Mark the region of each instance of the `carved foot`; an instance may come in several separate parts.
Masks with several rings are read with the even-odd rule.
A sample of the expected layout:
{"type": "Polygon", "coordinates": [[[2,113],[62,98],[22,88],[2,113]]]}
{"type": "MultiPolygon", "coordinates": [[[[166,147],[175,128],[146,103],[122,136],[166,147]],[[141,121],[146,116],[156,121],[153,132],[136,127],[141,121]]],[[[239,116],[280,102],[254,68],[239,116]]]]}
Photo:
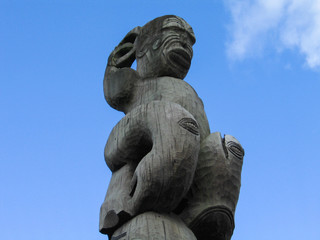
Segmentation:
{"type": "Polygon", "coordinates": [[[104,234],[111,236],[116,229],[133,217],[130,211],[132,208],[130,204],[130,195],[129,197],[131,179],[136,166],[135,164],[127,164],[121,168],[113,173],[105,200],[101,207],[100,212],[100,216],[99,231],[104,234]]]}

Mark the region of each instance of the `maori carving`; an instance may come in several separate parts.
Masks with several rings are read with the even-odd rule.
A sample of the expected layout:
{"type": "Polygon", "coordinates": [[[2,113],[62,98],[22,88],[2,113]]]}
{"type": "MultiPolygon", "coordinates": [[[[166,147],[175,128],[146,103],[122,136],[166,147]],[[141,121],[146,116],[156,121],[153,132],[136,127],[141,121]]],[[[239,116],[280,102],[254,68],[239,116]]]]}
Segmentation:
{"type": "Polygon", "coordinates": [[[234,215],[239,194],[242,163],[244,151],[240,144],[234,137],[227,135],[223,138],[218,132],[210,134],[210,129],[202,101],[192,87],[183,80],[189,70],[193,53],[192,47],[195,42],[195,36],[191,27],[185,20],[172,14],[154,19],[142,27],[136,27],[130,31],[109,56],[104,79],[104,94],[109,105],[115,109],[124,112],[125,116],[113,129],[108,139],[105,149],[105,161],[112,172],[112,176],[105,199],[101,207],[99,230],[113,240],[118,239],[203,239],[230,240],[234,227],[234,215]],[[136,59],[137,69],[132,69],[131,65],[136,59]]]}

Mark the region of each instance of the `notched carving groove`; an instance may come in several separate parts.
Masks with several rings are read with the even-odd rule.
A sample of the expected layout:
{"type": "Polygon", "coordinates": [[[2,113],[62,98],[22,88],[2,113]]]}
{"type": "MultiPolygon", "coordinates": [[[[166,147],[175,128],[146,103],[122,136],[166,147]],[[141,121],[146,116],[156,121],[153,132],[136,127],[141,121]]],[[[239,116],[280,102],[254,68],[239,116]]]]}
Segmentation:
{"type": "Polygon", "coordinates": [[[222,140],[222,145],[226,158],[228,158],[228,153],[226,144],[225,137],[223,137],[222,140]]]}
{"type": "Polygon", "coordinates": [[[199,129],[198,125],[195,120],[194,120],[190,118],[182,118],[178,123],[180,126],[192,133],[196,135],[197,135],[201,134],[199,133],[199,129]]]}
{"type": "Polygon", "coordinates": [[[130,188],[131,190],[129,194],[132,198],[134,194],[137,186],[137,180],[138,182],[137,177],[138,176],[134,175],[133,179],[132,179],[130,188]]]}
{"type": "Polygon", "coordinates": [[[240,159],[242,159],[244,155],[244,150],[238,143],[231,141],[230,141],[226,143],[226,146],[231,153],[235,156],[240,159]]]}
{"type": "Polygon", "coordinates": [[[119,240],[124,237],[125,237],[127,232],[125,232],[117,236],[112,237],[111,240],[119,240]]]}

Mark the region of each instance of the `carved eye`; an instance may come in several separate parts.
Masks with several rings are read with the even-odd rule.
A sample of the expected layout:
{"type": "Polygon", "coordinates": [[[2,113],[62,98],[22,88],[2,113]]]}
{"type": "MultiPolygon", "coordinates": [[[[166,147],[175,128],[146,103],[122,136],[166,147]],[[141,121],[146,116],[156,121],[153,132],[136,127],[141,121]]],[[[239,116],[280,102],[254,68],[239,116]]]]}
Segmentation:
{"type": "Polygon", "coordinates": [[[180,126],[192,133],[196,135],[197,135],[201,134],[199,133],[199,129],[198,125],[195,120],[194,120],[190,118],[184,118],[182,119],[178,122],[180,126]]]}
{"type": "Polygon", "coordinates": [[[153,44],[152,48],[155,50],[159,48],[161,45],[161,38],[158,38],[158,40],[157,38],[153,44]]]}
{"type": "Polygon", "coordinates": [[[240,159],[242,159],[244,155],[244,151],[242,147],[237,143],[232,141],[230,141],[226,143],[226,146],[231,153],[235,156],[240,159]]]}

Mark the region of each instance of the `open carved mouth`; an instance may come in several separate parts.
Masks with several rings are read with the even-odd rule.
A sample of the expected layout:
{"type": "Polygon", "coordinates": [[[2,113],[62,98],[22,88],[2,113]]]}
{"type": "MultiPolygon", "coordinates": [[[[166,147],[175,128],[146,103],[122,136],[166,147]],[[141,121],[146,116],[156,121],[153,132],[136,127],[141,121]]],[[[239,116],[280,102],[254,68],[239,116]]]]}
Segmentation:
{"type": "Polygon", "coordinates": [[[175,49],[174,49],[169,52],[169,61],[174,64],[174,65],[184,69],[188,70],[191,64],[191,57],[189,53],[186,50],[179,48],[175,49]]]}

